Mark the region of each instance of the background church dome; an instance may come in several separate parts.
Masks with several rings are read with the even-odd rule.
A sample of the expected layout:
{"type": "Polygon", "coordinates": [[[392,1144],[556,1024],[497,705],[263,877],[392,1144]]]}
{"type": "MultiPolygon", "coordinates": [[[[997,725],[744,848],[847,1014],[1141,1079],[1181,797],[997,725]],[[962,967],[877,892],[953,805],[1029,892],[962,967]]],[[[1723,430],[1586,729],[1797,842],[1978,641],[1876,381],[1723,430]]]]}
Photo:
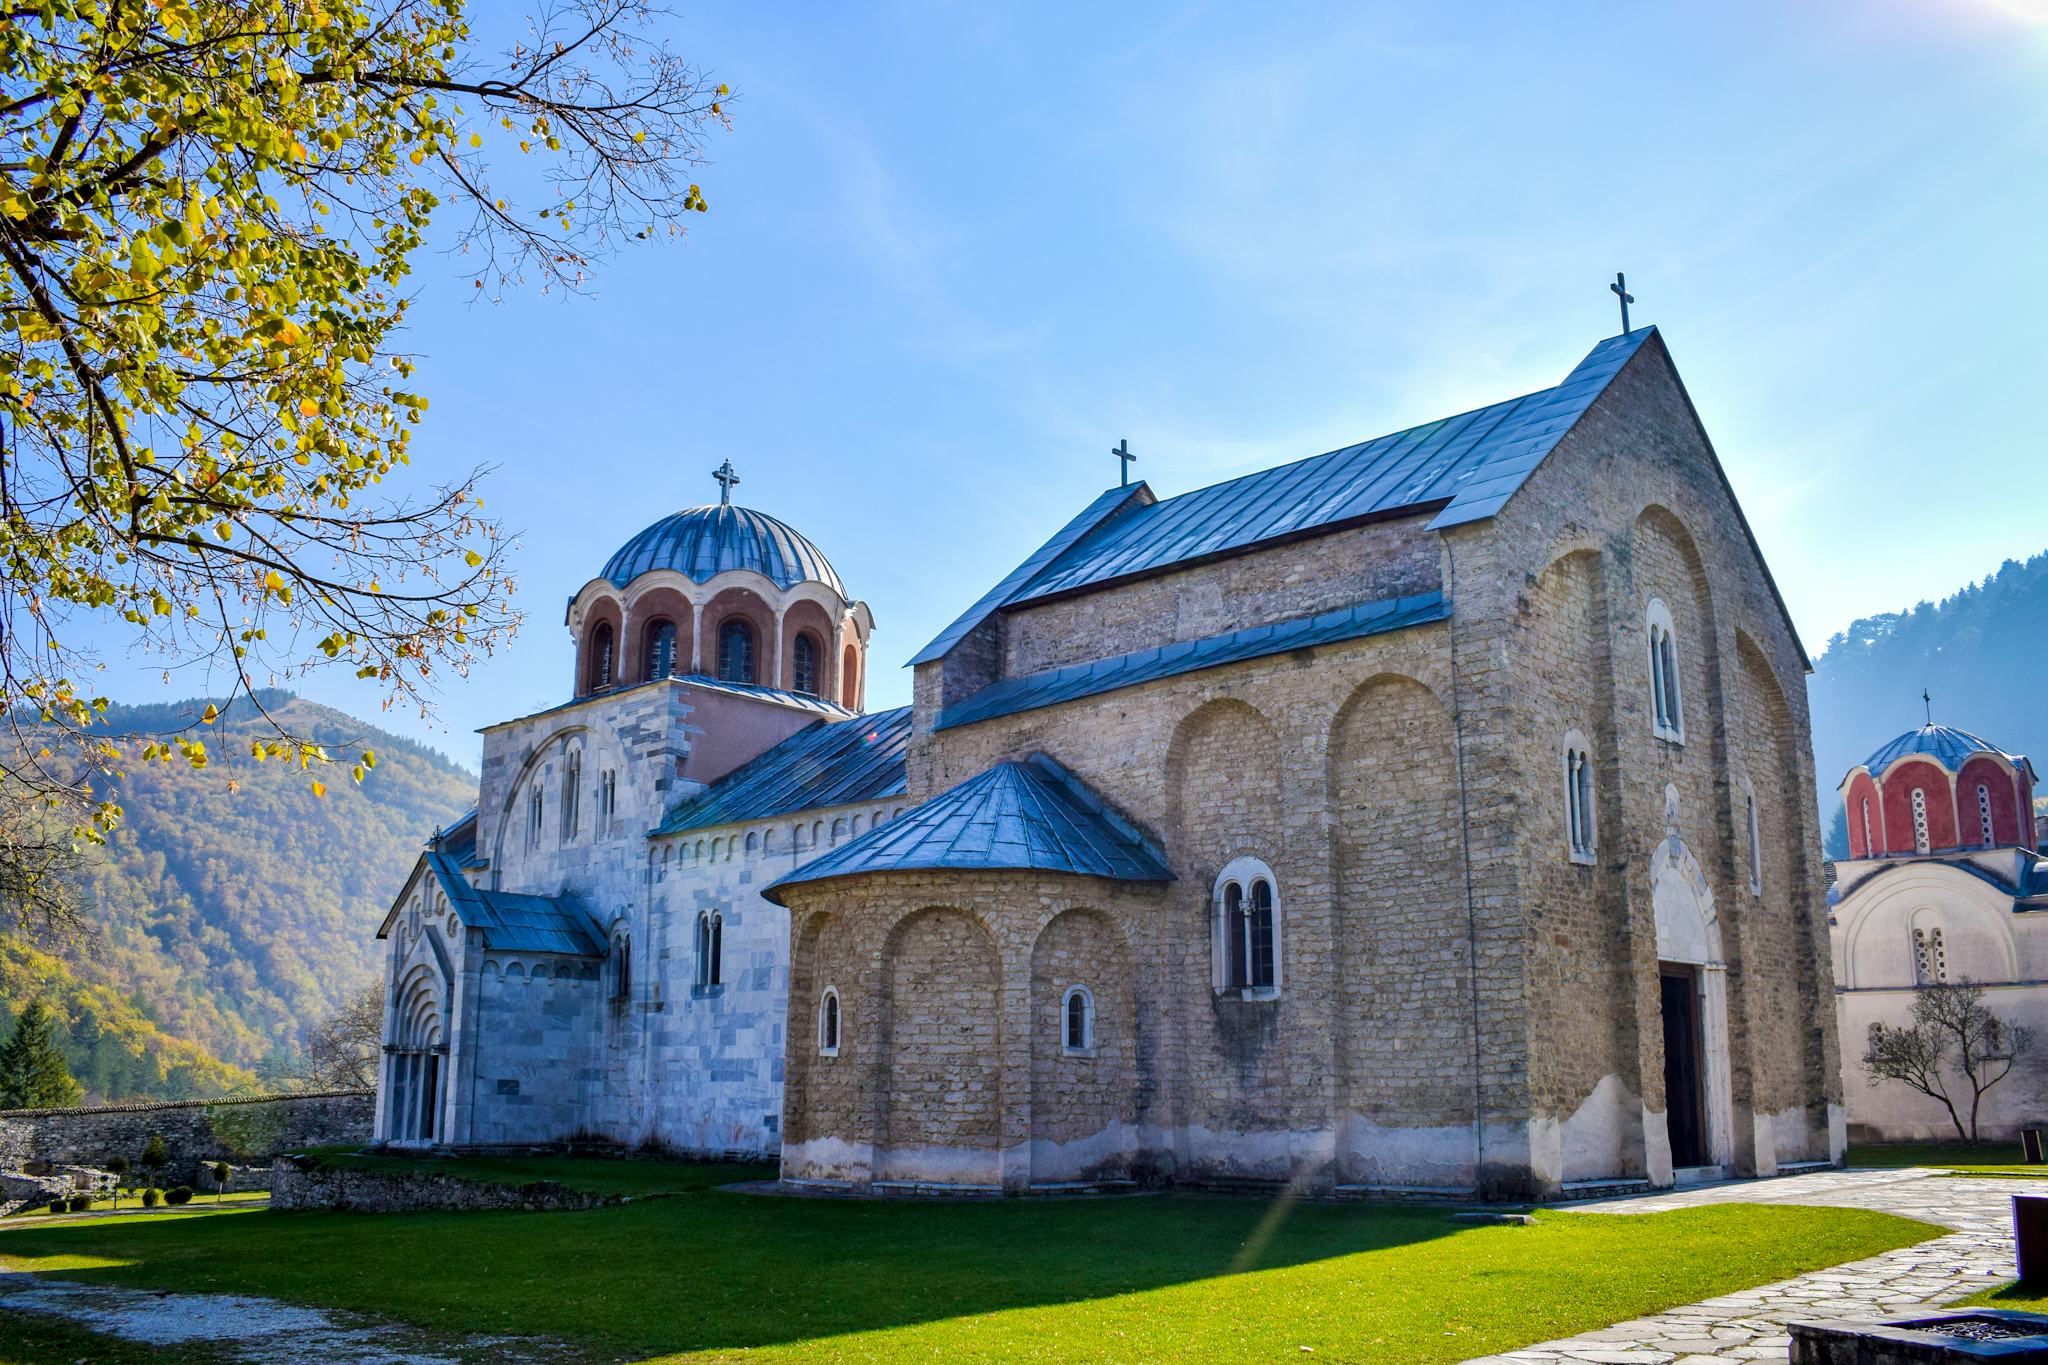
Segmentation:
{"type": "Polygon", "coordinates": [[[1946,725],[1927,724],[1900,735],[1874,752],[1862,765],[1874,774],[1880,774],[1903,757],[1916,756],[1931,759],[1950,772],[1958,772],[1969,757],[1979,753],[1999,754],[2016,766],[2024,760],[2003,751],[1974,734],[1946,725]]]}
{"type": "Polygon", "coordinates": [[[730,570],[752,570],[785,589],[807,581],[822,583],[843,598],[847,596],[842,580],[816,545],[782,521],[759,511],[729,504],[713,504],[681,510],[654,523],[631,538],[608,561],[600,576],[621,589],[640,575],[653,570],[671,569],[700,584],[730,570]]]}

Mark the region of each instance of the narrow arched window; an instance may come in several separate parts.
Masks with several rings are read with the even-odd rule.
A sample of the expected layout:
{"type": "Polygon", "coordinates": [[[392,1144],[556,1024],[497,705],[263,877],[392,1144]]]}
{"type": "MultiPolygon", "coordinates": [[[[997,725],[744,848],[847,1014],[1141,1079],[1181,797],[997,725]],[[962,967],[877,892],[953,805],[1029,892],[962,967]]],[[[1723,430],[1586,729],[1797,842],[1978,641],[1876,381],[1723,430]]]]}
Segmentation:
{"type": "Polygon", "coordinates": [[[1874,858],[1877,854],[1877,849],[1872,840],[1872,831],[1870,805],[1868,797],[1861,799],[1861,825],[1863,837],[1863,849],[1865,858],[1874,858]]]}
{"type": "Polygon", "coordinates": [[[1646,623],[1654,733],[1659,737],[1674,742],[1683,742],[1682,700],[1673,619],[1662,600],[1652,599],[1646,612],[1646,623]]]}
{"type": "Polygon", "coordinates": [[[1947,972],[1942,930],[1937,926],[1922,926],[1913,928],[1915,985],[1933,985],[1947,982],[1947,972]]]}
{"type": "Polygon", "coordinates": [[[1925,791],[1921,788],[1913,788],[1911,795],[1911,802],[1914,828],[1915,852],[1923,855],[1930,852],[1930,834],[1925,791]]]}
{"type": "Polygon", "coordinates": [[[1094,1044],[1093,1032],[1094,1014],[1092,995],[1084,985],[1074,985],[1065,992],[1062,1014],[1062,1051],[1068,1055],[1087,1054],[1093,1051],[1094,1044]]]}
{"type": "Polygon", "coordinates": [[[821,997],[818,1013],[818,1047],[820,1055],[836,1056],[839,1050],[841,1027],[839,996],[835,988],[827,987],[821,997]]]}
{"type": "Polygon", "coordinates": [[[566,843],[576,838],[580,830],[580,752],[571,751],[565,758],[562,785],[562,808],[563,812],[561,838],[566,843]]]}
{"type": "Polygon", "coordinates": [[[1980,826],[1981,844],[1986,847],[1994,846],[1995,840],[1990,793],[1987,785],[1980,783],[1976,789],[1980,826]]]}
{"type": "Polygon", "coordinates": [[[792,654],[792,690],[808,695],[816,695],[818,691],[818,647],[814,638],[808,633],[799,633],[795,639],[792,654]]]}
{"type": "Polygon", "coordinates": [[[742,619],[728,619],[720,628],[718,639],[718,661],[719,677],[724,681],[750,684],[756,681],[755,664],[755,637],[752,627],[742,619]]]}
{"type": "Polygon", "coordinates": [[[589,690],[594,692],[610,686],[613,680],[614,656],[615,647],[613,629],[609,623],[599,623],[591,634],[589,662],[589,690]]]}
{"type": "Polygon", "coordinates": [[[544,794],[537,780],[530,793],[528,803],[528,846],[537,847],[541,841],[544,822],[544,794]]]}
{"type": "Polygon", "coordinates": [[[616,1001],[628,999],[631,989],[631,961],[630,940],[625,934],[615,936],[612,946],[611,979],[611,998],[616,1001]]]}
{"type": "Polygon", "coordinates": [[[1575,731],[1566,736],[1562,759],[1563,796],[1569,858],[1574,862],[1593,863],[1596,848],[1595,827],[1595,800],[1592,767],[1583,737],[1575,731]]]}
{"type": "Polygon", "coordinates": [[[723,921],[722,912],[701,912],[697,918],[697,985],[701,987],[714,987],[722,984],[722,941],[723,921]]]}
{"type": "Polygon", "coordinates": [[[669,677],[674,673],[676,661],[677,629],[673,621],[657,620],[648,626],[645,643],[646,680],[657,680],[669,677]]]}
{"type": "Polygon", "coordinates": [[[1748,843],[1750,891],[1754,894],[1760,894],[1762,890],[1762,856],[1756,800],[1753,793],[1745,793],[1745,809],[1748,843]]]}
{"type": "Polygon", "coordinates": [[[1279,909],[1271,871],[1255,858],[1240,858],[1225,868],[1216,885],[1216,986],[1220,990],[1265,994],[1277,990],[1279,983],[1279,909]]]}

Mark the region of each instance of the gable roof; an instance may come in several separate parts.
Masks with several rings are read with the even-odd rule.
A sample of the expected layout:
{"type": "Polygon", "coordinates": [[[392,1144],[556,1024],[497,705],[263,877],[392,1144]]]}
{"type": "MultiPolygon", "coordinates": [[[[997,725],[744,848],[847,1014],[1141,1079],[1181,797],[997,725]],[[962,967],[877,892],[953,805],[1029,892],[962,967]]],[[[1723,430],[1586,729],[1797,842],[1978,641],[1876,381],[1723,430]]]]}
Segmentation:
{"type": "Polygon", "coordinates": [[[907,789],[905,754],[911,727],[911,708],[905,707],[847,720],[817,722],[790,736],[677,806],[648,837],[672,834],[689,829],[772,817],[795,811],[904,795],[907,789]]]}
{"type": "Polygon", "coordinates": [[[434,877],[465,927],[480,930],[484,949],[602,958],[606,953],[604,931],[576,897],[567,894],[548,896],[478,889],[470,884],[457,854],[431,846],[423,855],[375,934],[379,940],[387,938],[407,898],[423,874],[434,877]]]}
{"type": "Polygon", "coordinates": [[[1257,626],[1210,637],[1004,679],[942,710],[933,728],[939,730],[1065,702],[1202,669],[1385,633],[1450,617],[1451,607],[1440,591],[1356,604],[1307,617],[1257,626]]]}
{"type": "Polygon", "coordinates": [[[1106,492],[914,658],[913,664],[936,659],[995,610],[1226,555],[1255,545],[1316,534],[1375,518],[1435,509],[1434,530],[1493,516],[1657,330],[1650,326],[1599,342],[1558,386],[1162,500],[1130,499],[1127,488],[1106,492]]]}
{"type": "Polygon", "coordinates": [[[1002,762],[768,885],[761,894],[781,905],[783,888],[863,873],[941,869],[961,871],[1038,870],[1134,881],[1174,881],[1163,851],[1078,779],[1043,754],[1024,762],[1002,762]]]}

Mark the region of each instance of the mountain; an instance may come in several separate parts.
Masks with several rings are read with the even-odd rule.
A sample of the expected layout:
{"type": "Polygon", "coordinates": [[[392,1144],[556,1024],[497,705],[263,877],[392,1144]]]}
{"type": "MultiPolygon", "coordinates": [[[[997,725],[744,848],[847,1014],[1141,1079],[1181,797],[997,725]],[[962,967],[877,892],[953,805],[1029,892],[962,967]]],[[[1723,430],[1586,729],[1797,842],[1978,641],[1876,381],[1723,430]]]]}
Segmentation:
{"type": "Polygon", "coordinates": [[[2007,560],[1997,572],[1938,602],[1923,601],[1907,611],[1863,618],[1829,640],[1808,682],[1823,828],[1830,826],[1839,805],[1834,787],[1847,770],[1896,735],[1923,722],[1922,689],[1930,692],[1933,719],[1971,732],[2007,750],[2031,755],[2039,766],[2048,766],[2048,708],[2043,707],[2041,678],[2048,675],[2048,552],[2023,561],[2007,560]]]}
{"type": "MultiPolygon", "coordinates": [[[[288,763],[251,761],[249,744],[267,731],[248,700],[239,701],[203,732],[216,759],[199,772],[183,762],[130,764],[112,792],[127,814],[107,847],[94,855],[82,889],[99,942],[57,956],[71,979],[106,989],[110,998],[135,1004],[161,1034],[202,1048],[226,1065],[275,1075],[293,1063],[306,1025],[330,1015],[375,972],[374,932],[429,833],[451,822],[475,801],[476,777],[437,752],[285,691],[267,691],[258,699],[291,733],[313,737],[339,760],[372,749],[378,760],[359,785],[349,780],[346,762],[324,775],[325,797],[315,795],[309,776],[288,763]]],[[[208,704],[199,699],[166,705],[110,708],[105,722],[117,733],[158,733],[192,726],[208,704]]],[[[0,975],[0,1001],[18,1012],[23,978],[0,975]]],[[[155,1095],[175,1086],[136,1082],[116,1097],[155,1095]]]]}
{"type": "Polygon", "coordinates": [[[11,1028],[10,1019],[31,999],[42,998],[57,1018],[56,1041],[72,1076],[84,1086],[89,1100],[204,1098],[253,1086],[257,1078],[250,1071],[221,1062],[202,1046],[167,1034],[147,1015],[147,1005],[124,997],[113,988],[83,980],[63,962],[14,939],[0,937],[0,1021],[0,1034],[11,1028]]]}

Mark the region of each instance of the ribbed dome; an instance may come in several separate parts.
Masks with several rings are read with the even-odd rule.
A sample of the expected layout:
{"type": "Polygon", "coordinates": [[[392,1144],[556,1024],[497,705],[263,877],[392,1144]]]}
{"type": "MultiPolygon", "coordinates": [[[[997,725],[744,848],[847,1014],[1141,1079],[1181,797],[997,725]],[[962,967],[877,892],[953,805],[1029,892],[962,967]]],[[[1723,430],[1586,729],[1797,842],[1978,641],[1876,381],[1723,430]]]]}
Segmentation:
{"type": "MultiPolygon", "coordinates": [[[[1923,756],[1934,760],[1947,771],[1956,772],[1969,757],[1978,753],[2004,753],[1995,746],[1972,734],[1953,727],[1929,724],[1902,734],[1872,754],[1864,764],[1873,774],[1881,773],[1893,763],[1906,756],[1923,756]]],[[[2005,755],[2017,765],[2024,761],[2013,755],[2005,755]]]]}
{"type": "Polygon", "coordinates": [[[827,559],[811,541],[784,523],[756,510],[727,504],[694,507],[669,515],[638,533],[613,555],[600,575],[621,589],[644,572],[672,569],[701,584],[729,570],[753,570],[786,589],[806,580],[821,583],[845,598],[845,587],[827,559]]]}

